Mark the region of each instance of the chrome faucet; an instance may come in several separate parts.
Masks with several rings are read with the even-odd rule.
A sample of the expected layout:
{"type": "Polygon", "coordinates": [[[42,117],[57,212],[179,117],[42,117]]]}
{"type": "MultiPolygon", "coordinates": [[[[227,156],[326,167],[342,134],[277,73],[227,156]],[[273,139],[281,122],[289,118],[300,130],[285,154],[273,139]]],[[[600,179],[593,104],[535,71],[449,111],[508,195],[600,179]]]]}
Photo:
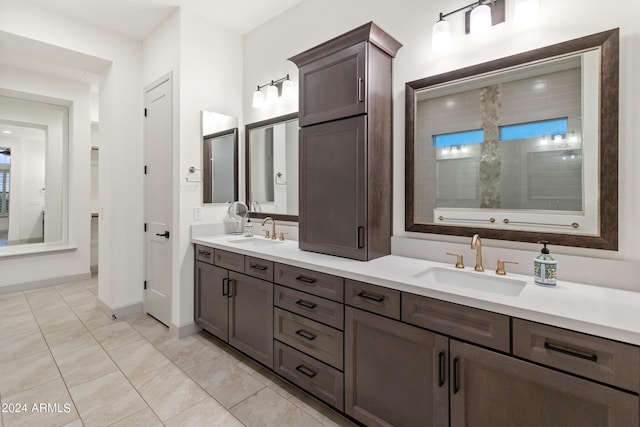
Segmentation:
{"type": "Polygon", "coordinates": [[[270,235],[268,231],[267,231],[265,235],[265,238],[270,238],[273,240],[277,239],[276,232],[276,225],[275,221],[272,217],[268,216],[269,217],[264,218],[262,222],[262,226],[264,226],[266,222],[270,220],[272,224],[272,230],[270,235]]]}
{"type": "Polygon", "coordinates": [[[481,247],[482,249],[481,240],[479,234],[475,234],[472,238],[471,245],[471,249],[475,249],[477,250],[476,255],[476,264],[474,268],[475,271],[479,271],[480,272],[484,271],[483,265],[482,262],[482,252],[481,247]]]}

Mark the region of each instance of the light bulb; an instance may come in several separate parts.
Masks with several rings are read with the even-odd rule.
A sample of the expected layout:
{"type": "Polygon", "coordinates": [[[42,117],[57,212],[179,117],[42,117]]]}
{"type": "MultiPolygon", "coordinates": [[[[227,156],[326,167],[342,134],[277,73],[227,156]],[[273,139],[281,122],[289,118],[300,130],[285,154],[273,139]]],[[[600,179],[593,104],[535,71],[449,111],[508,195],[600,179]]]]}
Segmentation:
{"type": "Polygon", "coordinates": [[[287,79],[282,82],[282,95],[281,93],[282,98],[289,98],[293,97],[294,93],[294,88],[293,83],[291,80],[287,79]]]}
{"type": "Polygon", "coordinates": [[[272,84],[267,87],[266,100],[267,103],[274,103],[278,98],[278,88],[274,85],[272,84]]]}
{"type": "Polygon", "coordinates": [[[486,31],[491,28],[492,24],[491,12],[491,8],[487,4],[483,5],[479,5],[473,9],[470,14],[470,32],[473,34],[478,34],[486,31]]]}
{"type": "Polygon", "coordinates": [[[539,13],[539,0],[516,0],[515,8],[514,13],[514,22],[518,25],[525,25],[529,24],[533,22],[538,19],[539,13]]]}
{"type": "Polygon", "coordinates": [[[264,106],[265,98],[264,93],[258,89],[253,93],[252,107],[258,109],[262,108],[264,106]]]}
{"type": "Polygon", "coordinates": [[[451,39],[451,26],[449,22],[442,18],[434,24],[432,31],[432,52],[445,52],[449,50],[452,44],[451,39]]]}

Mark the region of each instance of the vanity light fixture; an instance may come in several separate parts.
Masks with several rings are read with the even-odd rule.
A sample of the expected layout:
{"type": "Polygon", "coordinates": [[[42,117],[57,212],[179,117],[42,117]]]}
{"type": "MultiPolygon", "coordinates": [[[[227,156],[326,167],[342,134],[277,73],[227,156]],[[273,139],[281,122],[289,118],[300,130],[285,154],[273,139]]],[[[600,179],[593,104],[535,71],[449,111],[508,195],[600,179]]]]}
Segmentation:
{"type": "Polygon", "coordinates": [[[252,107],[258,109],[262,108],[264,106],[272,103],[276,101],[280,98],[290,97],[293,93],[293,84],[288,73],[285,77],[275,80],[273,80],[268,83],[262,85],[258,85],[256,90],[253,94],[252,107]],[[266,88],[266,97],[262,89],[266,88]]]}
{"type": "Polygon", "coordinates": [[[445,18],[459,12],[465,11],[465,34],[474,34],[484,32],[492,26],[505,21],[505,0],[480,0],[450,12],[439,14],[439,20],[434,24],[432,32],[432,50],[435,52],[446,52],[451,45],[451,25],[445,18]]]}

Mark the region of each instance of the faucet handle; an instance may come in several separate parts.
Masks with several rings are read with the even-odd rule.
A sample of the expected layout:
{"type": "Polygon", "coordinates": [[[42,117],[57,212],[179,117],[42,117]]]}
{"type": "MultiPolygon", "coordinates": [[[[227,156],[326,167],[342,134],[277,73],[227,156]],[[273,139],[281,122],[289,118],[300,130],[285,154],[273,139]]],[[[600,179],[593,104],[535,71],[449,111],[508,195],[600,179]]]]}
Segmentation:
{"type": "Polygon", "coordinates": [[[265,233],[265,238],[268,239],[272,236],[270,236],[270,231],[267,229],[263,229],[263,230],[265,233]]]}
{"type": "Polygon", "coordinates": [[[448,255],[452,256],[456,256],[456,262],[455,267],[460,269],[464,268],[463,260],[463,256],[462,254],[450,253],[445,253],[448,255]]]}
{"type": "Polygon", "coordinates": [[[280,232],[279,235],[279,239],[280,241],[284,241],[285,239],[285,235],[289,233],[284,232],[280,232]]]}
{"type": "Polygon", "coordinates": [[[501,275],[506,275],[505,266],[505,264],[519,264],[518,262],[512,261],[502,260],[498,259],[497,264],[496,274],[501,275]]]}

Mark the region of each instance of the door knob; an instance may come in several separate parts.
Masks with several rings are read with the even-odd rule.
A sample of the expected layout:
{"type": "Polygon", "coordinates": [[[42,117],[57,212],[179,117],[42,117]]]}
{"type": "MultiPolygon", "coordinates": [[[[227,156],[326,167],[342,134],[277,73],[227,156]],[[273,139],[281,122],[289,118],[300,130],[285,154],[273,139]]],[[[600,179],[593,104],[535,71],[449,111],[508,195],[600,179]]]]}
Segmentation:
{"type": "Polygon", "coordinates": [[[159,234],[161,233],[156,233],[156,236],[164,237],[168,239],[170,238],[170,232],[168,231],[163,232],[165,233],[159,234]]]}

